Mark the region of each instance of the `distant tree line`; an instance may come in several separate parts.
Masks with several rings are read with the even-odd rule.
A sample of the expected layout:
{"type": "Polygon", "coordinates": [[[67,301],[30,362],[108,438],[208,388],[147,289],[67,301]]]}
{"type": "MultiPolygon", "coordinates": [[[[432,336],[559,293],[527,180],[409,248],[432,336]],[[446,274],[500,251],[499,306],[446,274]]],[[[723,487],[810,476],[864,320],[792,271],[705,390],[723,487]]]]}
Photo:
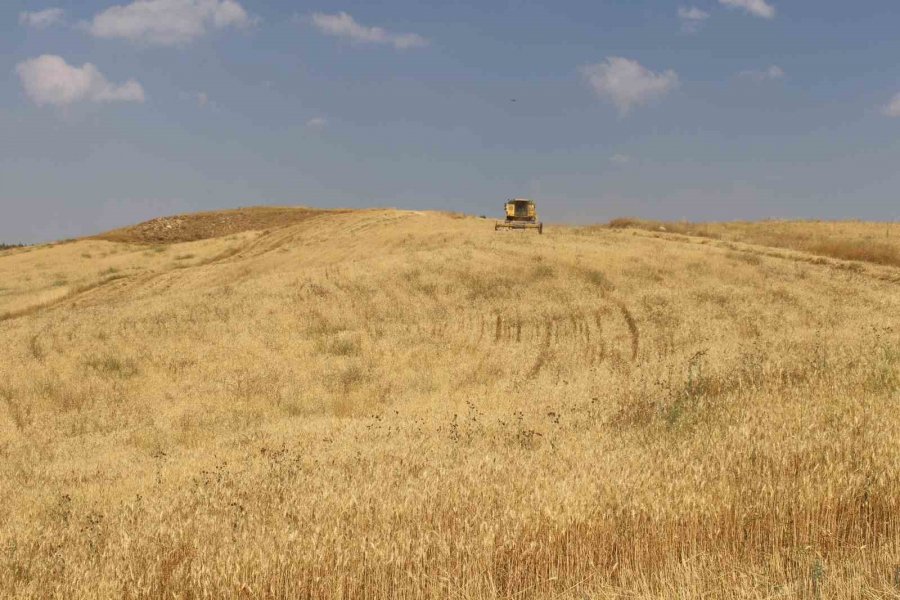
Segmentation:
{"type": "Polygon", "coordinates": [[[10,244],[0,243],[0,251],[15,248],[20,248],[25,246],[25,244],[10,244]]]}

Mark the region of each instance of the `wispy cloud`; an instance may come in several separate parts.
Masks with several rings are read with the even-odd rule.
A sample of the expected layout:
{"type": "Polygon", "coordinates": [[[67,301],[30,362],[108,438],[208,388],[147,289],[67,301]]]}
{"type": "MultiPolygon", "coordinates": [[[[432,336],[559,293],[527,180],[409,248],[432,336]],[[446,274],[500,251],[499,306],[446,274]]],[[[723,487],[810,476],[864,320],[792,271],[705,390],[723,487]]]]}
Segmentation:
{"type": "Polygon", "coordinates": [[[780,67],[776,65],[772,65],[764,69],[758,70],[746,70],[739,73],[740,76],[746,78],[759,82],[784,79],[786,75],[785,71],[780,67]]]}
{"type": "Polygon", "coordinates": [[[642,105],[667,94],[679,85],[679,79],[675,71],[670,70],[660,73],[653,72],[634,60],[620,57],[609,57],[602,63],[584,66],[580,70],[585,80],[598,96],[611,100],[623,116],[629,113],[634,106],[642,105]]]}
{"type": "Polygon", "coordinates": [[[50,8],[42,10],[31,12],[26,11],[19,14],[19,21],[20,25],[37,29],[43,29],[64,23],[65,19],[65,11],[61,8],[50,8]]]}
{"type": "Polygon", "coordinates": [[[86,26],[91,35],[102,38],[120,38],[135,42],[172,46],[183,45],[203,36],[210,30],[249,26],[256,22],[236,0],[137,0],[131,4],[111,7],[96,15],[86,26]]]}
{"type": "Polygon", "coordinates": [[[313,130],[322,130],[327,126],[328,122],[326,118],[322,117],[317,117],[311,119],[306,122],[306,127],[313,130]]]}
{"type": "Polygon", "coordinates": [[[681,22],[682,31],[686,33],[697,33],[703,25],[710,17],[709,13],[696,7],[679,7],[678,12],[678,16],[681,22]]]}
{"type": "Polygon", "coordinates": [[[766,19],[771,19],[775,17],[776,11],[775,7],[764,0],[719,0],[720,4],[733,8],[737,8],[743,10],[749,14],[766,19]]]}
{"type": "Polygon", "coordinates": [[[414,33],[394,33],[379,27],[365,26],[359,23],[348,13],[342,12],[335,14],[314,13],[311,17],[312,24],[325,34],[343,38],[359,43],[365,43],[391,45],[395,48],[401,50],[426,46],[429,42],[423,37],[414,33]]]}
{"type": "Polygon", "coordinates": [[[27,96],[38,106],[49,105],[61,107],[80,102],[143,102],[145,98],[143,87],[133,79],[121,84],[110,83],[100,71],[91,63],[86,63],[80,67],[71,66],[61,57],[54,55],[43,55],[17,64],[16,70],[27,96]]]}
{"type": "Polygon", "coordinates": [[[632,159],[629,155],[621,154],[615,154],[610,157],[610,161],[614,164],[619,166],[623,166],[629,164],[632,159]]]}
{"type": "Polygon", "coordinates": [[[218,109],[218,106],[206,92],[202,91],[190,91],[192,92],[183,91],[179,93],[180,99],[186,102],[190,102],[200,109],[218,109]]]}
{"type": "Polygon", "coordinates": [[[900,118],[900,93],[897,93],[887,105],[883,107],[883,114],[889,117],[896,118],[900,118]]]}

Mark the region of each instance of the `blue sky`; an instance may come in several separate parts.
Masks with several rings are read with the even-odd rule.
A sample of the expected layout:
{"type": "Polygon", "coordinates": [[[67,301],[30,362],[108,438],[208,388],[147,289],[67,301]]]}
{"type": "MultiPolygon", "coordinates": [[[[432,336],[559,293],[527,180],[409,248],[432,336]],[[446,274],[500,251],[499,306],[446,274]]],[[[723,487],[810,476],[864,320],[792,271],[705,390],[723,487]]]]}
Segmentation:
{"type": "Polygon", "coordinates": [[[594,222],[624,215],[701,220],[760,218],[900,219],[900,97],[900,9],[895,0],[831,0],[559,1],[295,2],[268,0],[8,0],[0,6],[0,241],[37,241],[81,235],[163,214],[259,204],[367,207],[446,208],[495,216],[507,196],[534,196],[546,221],[594,222]]]}

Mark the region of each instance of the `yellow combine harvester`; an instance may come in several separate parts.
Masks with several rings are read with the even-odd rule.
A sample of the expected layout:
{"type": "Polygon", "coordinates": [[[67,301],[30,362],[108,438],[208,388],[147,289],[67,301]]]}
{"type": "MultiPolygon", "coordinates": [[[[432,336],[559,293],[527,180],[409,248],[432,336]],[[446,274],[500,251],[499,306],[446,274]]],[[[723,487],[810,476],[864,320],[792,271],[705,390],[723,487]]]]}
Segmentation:
{"type": "Polygon", "coordinates": [[[517,198],[507,201],[505,205],[505,220],[496,222],[495,225],[495,230],[506,229],[535,229],[542,235],[543,224],[538,221],[535,204],[532,200],[517,198]]]}

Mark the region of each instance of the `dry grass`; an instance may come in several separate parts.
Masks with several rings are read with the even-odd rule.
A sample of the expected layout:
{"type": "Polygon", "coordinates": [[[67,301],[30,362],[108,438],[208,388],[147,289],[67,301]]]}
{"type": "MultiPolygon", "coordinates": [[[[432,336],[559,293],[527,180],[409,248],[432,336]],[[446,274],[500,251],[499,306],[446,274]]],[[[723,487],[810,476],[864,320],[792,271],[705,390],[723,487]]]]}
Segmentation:
{"type": "Polygon", "coordinates": [[[226,236],[249,231],[260,231],[293,225],[324,214],[336,214],[346,211],[313,209],[302,207],[268,207],[262,206],[220,211],[195,213],[159,218],[135,225],[100,234],[95,239],[133,244],[167,244],[194,241],[226,236]]]}
{"type": "Polygon", "coordinates": [[[15,598],[900,598],[900,334],[898,285],[830,265],[745,253],[728,247],[680,243],[674,238],[550,227],[543,236],[495,231],[482,220],[427,213],[371,211],[335,214],[264,232],[151,248],[90,239],[1,257],[0,386],[0,591],[15,598]],[[52,282],[66,279],[61,297],[52,282]]]}
{"type": "Polygon", "coordinates": [[[844,260],[865,262],[896,267],[900,265],[900,224],[863,222],[788,221],[736,222],[715,223],[667,222],[626,218],[618,218],[609,222],[608,227],[615,229],[638,229],[666,232],[794,250],[844,260]]]}

